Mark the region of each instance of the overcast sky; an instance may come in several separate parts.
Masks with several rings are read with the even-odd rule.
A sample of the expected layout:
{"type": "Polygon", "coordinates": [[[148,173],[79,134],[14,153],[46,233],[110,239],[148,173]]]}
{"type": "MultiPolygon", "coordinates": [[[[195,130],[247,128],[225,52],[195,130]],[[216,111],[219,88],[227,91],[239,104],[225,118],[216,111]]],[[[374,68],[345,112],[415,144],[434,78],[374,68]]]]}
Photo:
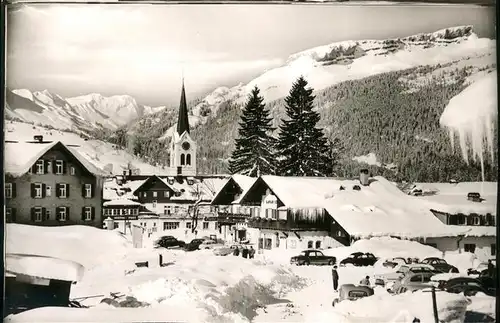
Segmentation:
{"type": "Polygon", "coordinates": [[[8,12],[7,84],[11,89],[26,88],[34,91],[46,89],[66,97],[96,92],[104,95],[127,94],[134,96],[140,103],[150,105],[170,105],[178,103],[182,68],[184,72],[188,100],[199,96],[219,86],[230,86],[247,82],[267,69],[280,65],[294,52],[340,40],[355,39],[380,39],[433,31],[450,26],[472,24],[481,36],[493,37],[494,9],[471,6],[386,6],[296,5],[58,5],[25,5],[8,12]]]}

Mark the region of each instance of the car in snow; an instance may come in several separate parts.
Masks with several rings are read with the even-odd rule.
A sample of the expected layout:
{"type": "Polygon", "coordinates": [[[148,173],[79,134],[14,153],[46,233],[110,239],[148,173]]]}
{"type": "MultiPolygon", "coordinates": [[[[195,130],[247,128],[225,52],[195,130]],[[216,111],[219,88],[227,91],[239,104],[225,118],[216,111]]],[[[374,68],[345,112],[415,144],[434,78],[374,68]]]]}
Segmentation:
{"type": "Polygon", "coordinates": [[[374,291],[371,287],[363,285],[344,284],[339,287],[339,297],[334,299],[332,305],[333,306],[344,300],[354,301],[361,298],[368,297],[374,295],[374,291]]]}
{"type": "Polygon", "coordinates": [[[316,250],[304,250],[297,256],[293,256],[290,260],[290,264],[301,265],[311,265],[309,264],[318,265],[334,265],[336,262],[336,257],[332,256],[328,256],[324,255],[322,251],[316,250]]]}
{"type": "Polygon", "coordinates": [[[226,256],[232,254],[233,254],[234,250],[238,248],[240,249],[243,247],[240,245],[231,245],[229,246],[223,246],[219,248],[214,248],[213,251],[214,255],[221,256],[226,256]]]}
{"type": "Polygon", "coordinates": [[[160,247],[164,248],[183,247],[185,246],[185,242],[177,239],[175,237],[171,236],[163,236],[156,241],[154,245],[155,248],[160,248],[160,247]]]}
{"type": "Polygon", "coordinates": [[[393,286],[388,291],[395,294],[400,294],[409,291],[414,291],[432,287],[433,283],[431,281],[431,277],[435,274],[431,272],[421,272],[419,273],[408,273],[401,279],[395,282],[393,286]]]}
{"type": "Polygon", "coordinates": [[[382,265],[385,267],[392,268],[394,268],[400,265],[407,264],[419,263],[419,259],[417,258],[408,258],[400,257],[396,257],[394,258],[388,259],[384,261],[382,265]]]}
{"type": "Polygon", "coordinates": [[[224,247],[224,244],[218,242],[213,240],[206,240],[198,246],[200,250],[208,249],[212,249],[217,248],[224,247]]]}
{"type": "MultiPolygon", "coordinates": [[[[467,274],[470,275],[479,275],[483,272],[487,271],[488,267],[488,262],[480,262],[476,267],[467,269],[467,274]]],[[[493,258],[492,262],[495,267],[496,267],[496,260],[494,259],[493,258]]]]}
{"type": "Polygon", "coordinates": [[[353,253],[348,257],[344,259],[340,262],[340,266],[345,266],[349,264],[351,265],[358,266],[373,266],[378,260],[377,256],[376,258],[372,253],[368,253],[357,252],[353,253]]]}
{"type": "Polygon", "coordinates": [[[403,278],[406,274],[410,273],[414,273],[427,272],[436,274],[440,272],[435,270],[432,266],[424,264],[405,264],[397,266],[394,272],[387,273],[374,275],[375,285],[383,286],[388,287],[397,281],[403,278]]]}
{"type": "Polygon", "coordinates": [[[478,292],[482,292],[490,296],[495,296],[496,292],[496,285],[494,280],[490,277],[485,277],[473,278],[464,276],[452,278],[446,281],[440,281],[439,288],[446,291],[454,293],[460,293],[464,292],[465,296],[471,296],[478,292]],[[472,288],[464,288],[463,288],[460,286],[468,286],[472,288]],[[474,287],[480,287],[478,288],[473,288],[474,287]],[[466,294],[469,293],[470,295],[466,294]]]}
{"type": "Polygon", "coordinates": [[[203,239],[197,238],[192,240],[187,244],[186,244],[184,249],[187,251],[190,251],[199,250],[199,246],[207,239],[203,239]]]}
{"type": "Polygon", "coordinates": [[[421,261],[422,264],[427,264],[433,266],[435,269],[440,271],[444,273],[449,273],[447,272],[454,273],[459,273],[459,269],[454,266],[449,264],[443,259],[435,257],[429,257],[421,261]]]}

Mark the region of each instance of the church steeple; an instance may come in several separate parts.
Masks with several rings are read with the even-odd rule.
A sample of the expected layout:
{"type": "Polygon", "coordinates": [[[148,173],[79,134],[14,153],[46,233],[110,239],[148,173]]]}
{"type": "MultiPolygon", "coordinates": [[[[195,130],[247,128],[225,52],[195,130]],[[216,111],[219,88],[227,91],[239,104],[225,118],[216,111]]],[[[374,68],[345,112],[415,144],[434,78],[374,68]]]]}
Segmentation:
{"type": "Polygon", "coordinates": [[[181,98],[180,101],[179,112],[177,126],[177,132],[179,136],[183,134],[185,132],[189,133],[189,127],[188,114],[186,98],[185,91],[184,83],[184,79],[183,77],[182,82],[181,98]]]}

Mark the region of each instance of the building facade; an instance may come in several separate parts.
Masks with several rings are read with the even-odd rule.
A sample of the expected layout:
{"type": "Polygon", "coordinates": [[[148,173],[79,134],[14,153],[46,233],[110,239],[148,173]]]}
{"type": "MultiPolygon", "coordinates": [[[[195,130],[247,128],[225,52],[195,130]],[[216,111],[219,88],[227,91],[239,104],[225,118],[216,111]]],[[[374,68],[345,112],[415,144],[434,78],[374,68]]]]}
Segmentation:
{"type": "Polygon", "coordinates": [[[104,173],[84,159],[77,151],[75,147],[69,147],[60,142],[44,142],[42,137],[32,142],[6,142],[6,159],[14,159],[13,163],[6,162],[5,194],[6,202],[6,218],[7,222],[35,225],[55,226],[60,225],[88,225],[102,228],[102,201],[104,173]]]}

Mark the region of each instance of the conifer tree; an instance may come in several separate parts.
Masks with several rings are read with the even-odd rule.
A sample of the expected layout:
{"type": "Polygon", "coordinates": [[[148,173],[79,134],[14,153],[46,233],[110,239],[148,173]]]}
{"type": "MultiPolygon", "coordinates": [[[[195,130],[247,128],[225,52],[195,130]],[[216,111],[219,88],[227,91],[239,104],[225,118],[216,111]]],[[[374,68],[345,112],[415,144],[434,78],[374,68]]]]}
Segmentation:
{"type": "Polygon", "coordinates": [[[259,95],[260,91],[257,86],[252,91],[244,108],[239,125],[239,138],[235,140],[235,149],[232,154],[229,164],[229,170],[231,174],[241,174],[254,177],[269,174],[274,174],[275,170],[275,165],[273,157],[273,148],[276,140],[271,135],[273,130],[271,117],[269,117],[269,112],[263,103],[263,98],[259,95]]]}
{"type": "Polygon", "coordinates": [[[278,171],[281,176],[331,176],[333,163],[330,160],[332,151],[322,130],[316,127],[320,117],[319,113],[313,110],[314,95],[312,95],[313,89],[307,87],[307,81],[301,76],[292,86],[288,96],[285,99],[287,120],[282,120],[277,145],[276,145],[279,163],[278,171]]]}

